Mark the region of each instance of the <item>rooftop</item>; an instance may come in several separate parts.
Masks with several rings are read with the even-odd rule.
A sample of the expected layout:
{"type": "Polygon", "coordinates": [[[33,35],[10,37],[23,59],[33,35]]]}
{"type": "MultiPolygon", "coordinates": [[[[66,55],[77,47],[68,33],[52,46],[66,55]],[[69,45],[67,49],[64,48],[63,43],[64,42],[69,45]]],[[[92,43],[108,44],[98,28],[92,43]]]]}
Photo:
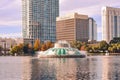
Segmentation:
{"type": "Polygon", "coordinates": [[[57,17],[57,21],[69,19],[76,18],[84,19],[88,19],[88,15],[86,15],[75,13],[69,13],[71,14],[67,14],[63,16],[57,17]]]}

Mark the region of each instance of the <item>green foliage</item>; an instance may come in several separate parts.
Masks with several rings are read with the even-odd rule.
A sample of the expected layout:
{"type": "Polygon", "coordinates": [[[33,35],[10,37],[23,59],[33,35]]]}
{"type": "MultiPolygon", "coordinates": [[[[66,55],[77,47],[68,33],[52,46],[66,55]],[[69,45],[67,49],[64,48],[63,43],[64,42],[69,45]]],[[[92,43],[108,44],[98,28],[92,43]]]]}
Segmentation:
{"type": "Polygon", "coordinates": [[[110,41],[110,45],[111,44],[119,43],[120,45],[120,37],[114,37],[116,38],[112,38],[114,39],[110,41]]]}
{"type": "Polygon", "coordinates": [[[101,41],[99,44],[95,45],[89,45],[89,47],[87,49],[88,52],[93,53],[105,53],[106,51],[112,53],[120,53],[120,43],[109,44],[105,41],[101,41]]]}
{"type": "Polygon", "coordinates": [[[18,45],[12,46],[10,50],[10,54],[13,55],[15,54],[20,55],[31,55],[32,54],[33,55],[34,54],[34,50],[32,46],[33,45],[27,44],[20,44],[18,45]]]}
{"type": "Polygon", "coordinates": [[[24,54],[28,53],[29,49],[28,45],[29,47],[29,44],[24,44],[23,49],[24,54]]]}
{"type": "Polygon", "coordinates": [[[14,55],[16,53],[18,55],[20,55],[22,53],[23,47],[21,45],[17,45],[13,47],[12,47],[10,51],[11,55],[14,55]]]}
{"type": "Polygon", "coordinates": [[[0,54],[3,48],[0,46],[0,54]]]}
{"type": "Polygon", "coordinates": [[[0,50],[2,50],[2,46],[0,46],[0,50]]]}
{"type": "MultiPolygon", "coordinates": [[[[120,43],[119,42],[115,43],[111,43],[109,44],[105,41],[101,41],[100,43],[96,44],[88,44],[84,42],[77,41],[73,41],[69,44],[71,44],[71,47],[76,48],[80,50],[84,50],[89,52],[90,53],[97,53],[95,54],[100,53],[101,53],[101,54],[106,52],[107,51],[111,53],[120,53],[120,43]]],[[[13,56],[16,52],[19,56],[20,55],[24,52],[24,54],[34,53],[34,51],[38,51],[39,50],[44,51],[48,49],[53,47],[54,44],[53,43],[49,41],[45,43],[41,44],[40,45],[40,41],[37,39],[35,42],[34,47],[30,44],[23,44],[25,45],[21,44],[14,46],[12,46],[10,51],[13,56]]],[[[2,48],[0,46],[0,52],[2,48]]]]}
{"type": "Polygon", "coordinates": [[[69,44],[71,44],[71,47],[75,48],[80,49],[82,45],[82,42],[78,41],[73,41],[69,44]]]}
{"type": "Polygon", "coordinates": [[[99,48],[98,45],[89,45],[86,50],[87,51],[91,53],[95,53],[99,52],[99,48]]]}
{"type": "Polygon", "coordinates": [[[107,49],[108,51],[109,44],[105,41],[101,41],[99,44],[99,50],[103,51],[104,53],[107,49]]]}
{"type": "Polygon", "coordinates": [[[118,53],[120,53],[120,44],[118,43],[114,44],[110,44],[109,48],[108,49],[109,52],[118,53]]]}

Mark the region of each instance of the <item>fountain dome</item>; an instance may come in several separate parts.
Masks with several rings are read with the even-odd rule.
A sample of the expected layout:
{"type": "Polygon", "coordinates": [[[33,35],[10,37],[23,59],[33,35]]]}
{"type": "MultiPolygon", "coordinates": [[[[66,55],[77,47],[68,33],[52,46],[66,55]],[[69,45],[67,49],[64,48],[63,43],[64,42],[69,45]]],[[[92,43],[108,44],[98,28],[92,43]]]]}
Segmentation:
{"type": "Polygon", "coordinates": [[[68,42],[66,41],[59,41],[55,43],[54,47],[47,50],[43,52],[40,52],[38,56],[41,57],[85,57],[85,55],[81,53],[78,49],[72,48],[68,42]]]}

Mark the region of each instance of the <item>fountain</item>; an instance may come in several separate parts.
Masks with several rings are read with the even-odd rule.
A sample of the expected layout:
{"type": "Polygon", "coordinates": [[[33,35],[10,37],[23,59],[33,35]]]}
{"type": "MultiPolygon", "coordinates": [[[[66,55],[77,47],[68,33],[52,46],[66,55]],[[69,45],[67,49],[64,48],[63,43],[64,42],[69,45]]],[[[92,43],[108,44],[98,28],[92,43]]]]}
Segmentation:
{"type": "Polygon", "coordinates": [[[82,53],[77,49],[71,47],[69,43],[66,41],[59,41],[55,43],[54,47],[49,49],[45,51],[40,51],[36,53],[38,53],[38,57],[43,57],[41,58],[45,57],[56,58],[65,58],[69,57],[67,58],[74,57],[82,57],[80,58],[86,57],[86,55],[82,53]]]}

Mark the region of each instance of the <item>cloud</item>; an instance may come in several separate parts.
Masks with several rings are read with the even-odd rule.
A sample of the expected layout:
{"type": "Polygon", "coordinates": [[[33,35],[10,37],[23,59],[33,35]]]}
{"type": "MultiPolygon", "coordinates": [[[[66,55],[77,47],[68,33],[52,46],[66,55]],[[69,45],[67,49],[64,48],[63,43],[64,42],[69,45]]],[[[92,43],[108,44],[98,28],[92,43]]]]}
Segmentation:
{"type": "Polygon", "coordinates": [[[14,10],[12,9],[18,9],[21,5],[21,0],[4,0],[0,5],[0,10],[12,10],[10,9],[14,10]]]}
{"type": "Polygon", "coordinates": [[[2,33],[4,34],[0,34],[0,37],[5,38],[22,38],[22,33],[8,33],[10,34],[6,33],[2,33]]]}
{"type": "Polygon", "coordinates": [[[101,40],[102,38],[102,32],[101,17],[101,8],[104,6],[116,7],[120,8],[120,1],[118,0],[76,0],[78,1],[74,0],[65,0],[60,6],[60,16],[71,13],[76,12],[80,14],[84,14],[90,16],[88,17],[93,17],[97,23],[97,31],[98,35],[97,33],[98,37],[98,40],[101,40]]]}
{"type": "Polygon", "coordinates": [[[0,21],[0,27],[6,26],[20,26],[22,23],[22,21],[20,20],[16,21],[0,21]],[[2,25],[3,26],[1,26],[1,25],[2,25]]]}
{"type": "Polygon", "coordinates": [[[21,26],[22,24],[21,19],[22,21],[21,16],[21,11],[22,13],[21,8],[21,0],[2,0],[0,4],[0,27],[13,26],[21,26]]]}
{"type": "Polygon", "coordinates": [[[99,8],[99,5],[94,5],[96,6],[87,7],[79,8],[71,10],[66,11],[62,11],[61,14],[65,14],[75,12],[77,12],[81,14],[90,15],[88,16],[100,15],[100,9],[96,9],[94,8],[99,8]]]}
{"type": "Polygon", "coordinates": [[[67,13],[76,12],[83,14],[85,14],[91,16],[97,15],[101,15],[101,8],[104,6],[109,6],[116,7],[117,6],[118,7],[120,7],[120,6],[119,6],[120,2],[119,0],[111,0],[107,1],[109,0],[105,0],[99,1],[101,0],[94,0],[96,1],[92,0],[93,1],[89,0],[78,0],[80,1],[70,0],[71,1],[67,0],[65,1],[61,4],[60,12],[61,10],[61,15],[63,15],[67,13]]]}

